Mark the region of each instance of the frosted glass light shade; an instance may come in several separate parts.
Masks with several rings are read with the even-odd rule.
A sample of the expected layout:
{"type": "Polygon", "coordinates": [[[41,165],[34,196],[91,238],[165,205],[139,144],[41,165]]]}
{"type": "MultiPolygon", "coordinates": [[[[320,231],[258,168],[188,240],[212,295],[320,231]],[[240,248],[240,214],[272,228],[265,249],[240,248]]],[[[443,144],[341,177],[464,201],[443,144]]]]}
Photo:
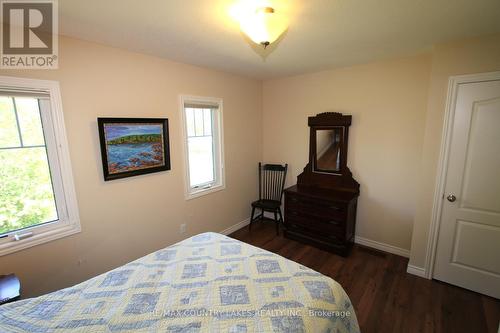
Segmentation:
{"type": "Polygon", "coordinates": [[[240,19],[240,28],[253,42],[264,45],[265,47],[277,40],[286,29],[286,22],[280,15],[276,14],[273,8],[269,7],[258,8],[255,12],[246,15],[240,19]]]}

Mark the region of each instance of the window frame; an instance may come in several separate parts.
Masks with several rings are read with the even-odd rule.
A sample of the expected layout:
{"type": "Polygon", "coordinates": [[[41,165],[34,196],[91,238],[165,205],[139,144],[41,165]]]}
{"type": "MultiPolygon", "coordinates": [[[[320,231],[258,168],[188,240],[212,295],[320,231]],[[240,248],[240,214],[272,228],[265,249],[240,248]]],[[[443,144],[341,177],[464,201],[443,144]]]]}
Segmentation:
{"type": "Polygon", "coordinates": [[[188,200],[220,191],[225,189],[225,176],[224,153],[223,117],[223,102],[222,98],[206,97],[184,95],[180,95],[180,116],[182,132],[182,136],[184,156],[184,177],[185,199],[188,200]],[[190,182],[189,160],[188,135],[185,108],[185,104],[217,104],[218,108],[215,109],[215,117],[212,117],[213,121],[212,134],[214,142],[214,172],[215,180],[211,186],[196,189],[192,188],[190,182]]]}
{"type": "Polygon", "coordinates": [[[0,90],[17,92],[36,95],[44,94],[49,97],[39,97],[40,111],[44,133],[46,147],[58,216],[58,221],[44,223],[30,227],[6,233],[7,236],[0,238],[0,256],[5,255],[81,232],[81,228],[76,194],[65,127],[59,82],[55,81],[32,79],[4,76],[0,76],[0,90]],[[22,238],[16,241],[16,235],[22,238]],[[47,103],[43,109],[42,103],[47,103]],[[44,108],[47,112],[42,112],[44,108]],[[24,238],[21,236],[29,236],[24,238]]]}

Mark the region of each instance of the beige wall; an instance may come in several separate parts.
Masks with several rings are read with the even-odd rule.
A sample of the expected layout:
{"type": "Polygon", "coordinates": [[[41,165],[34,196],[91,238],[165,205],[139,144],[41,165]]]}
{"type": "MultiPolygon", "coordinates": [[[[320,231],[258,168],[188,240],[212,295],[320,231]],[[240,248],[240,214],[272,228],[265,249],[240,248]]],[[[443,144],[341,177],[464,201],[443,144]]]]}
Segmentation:
{"type": "Polygon", "coordinates": [[[256,196],[257,173],[256,166],[262,155],[261,114],[261,82],[253,80],[90,43],[61,37],[60,44],[60,69],[52,71],[0,71],[0,75],[6,75],[57,80],[61,85],[63,107],[81,219],[82,232],[78,234],[12,254],[0,257],[0,273],[14,272],[21,277],[25,296],[32,296],[74,284],[175,242],[187,236],[204,231],[220,231],[249,217],[249,204],[256,196]],[[179,111],[179,94],[219,97],[224,100],[224,119],[226,182],[226,190],[188,201],[184,199],[183,184],[184,176],[179,111]],[[133,117],[168,117],[170,124],[171,171],[107,182],[103,180],[96,120],[100,116],[133,117]],[[178,232],[180,223],[188,223],[187,234],[182,236],[178,232]]]}
{"type": "Polygon", "coordinates": [[[418,178],[423,140],[431,59],[428,54],[413,57],[369,64],[264,82],[263,95],[263,155],[266,162],[288,162],[290,166],[288,184],[294,184],[298,175],[308,161],[309,130],[307,124],[307,116],[328,111],[342,112],[354,116],[350,134],[348,164],[354,176],[361,185],[361,194],[358,206],[357,235],[373,240],[409,250],[415,207],[418,178]]]}
{"type": "Polygon", "coordinates": [[[448,78],[454,75],[469,74],[500,70],[500,35],[493,35],[484,37],[465,40],[435,46],[433,53],[432,67],[424,139],[421,172],[418,193],[417,207],[413,229],[410,264],[419,267],[424,267],[427,254],[427,242],[429,231],[435,187],[445,108],[445,101],[447,96],[448,78]]]}

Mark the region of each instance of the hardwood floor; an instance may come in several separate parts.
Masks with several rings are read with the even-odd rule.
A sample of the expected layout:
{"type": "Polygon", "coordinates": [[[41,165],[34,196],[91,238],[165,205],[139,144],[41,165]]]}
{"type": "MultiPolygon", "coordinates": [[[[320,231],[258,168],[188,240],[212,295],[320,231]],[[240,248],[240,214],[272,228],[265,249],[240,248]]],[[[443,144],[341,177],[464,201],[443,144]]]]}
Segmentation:
{"type": "Polygon", "coordinates": [[[395,255],[356,245],[348,258],[344,258],[295,241],[286,239],[281,235],[277,237],[273,222],[267,221],[253,223],[251,233],[247,227],[234,232],[231,237],[265,249],[302,264],[331,277],[341,284],[348,294],[356,310],[358,320],[363,333],[374,332],[432,332],[455,333],[460,332],[475,333],[486,332],[497,333],[500,316],[500,301],[477,293],[437,281],[420,278],[406,273],[408,259],[395,255]]]}

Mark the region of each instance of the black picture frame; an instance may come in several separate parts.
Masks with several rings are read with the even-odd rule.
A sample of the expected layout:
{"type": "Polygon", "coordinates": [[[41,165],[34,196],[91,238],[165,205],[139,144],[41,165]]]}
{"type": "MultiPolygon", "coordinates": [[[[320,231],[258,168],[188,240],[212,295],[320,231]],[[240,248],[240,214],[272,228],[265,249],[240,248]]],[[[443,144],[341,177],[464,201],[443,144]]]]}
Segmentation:
{"type": "Polygon", "coordinates": [[[168,118],[111,118],[97,117],[102,162],[104,179],[106,181],[146,174],[171,170],[170,159],[168,118]]]}

